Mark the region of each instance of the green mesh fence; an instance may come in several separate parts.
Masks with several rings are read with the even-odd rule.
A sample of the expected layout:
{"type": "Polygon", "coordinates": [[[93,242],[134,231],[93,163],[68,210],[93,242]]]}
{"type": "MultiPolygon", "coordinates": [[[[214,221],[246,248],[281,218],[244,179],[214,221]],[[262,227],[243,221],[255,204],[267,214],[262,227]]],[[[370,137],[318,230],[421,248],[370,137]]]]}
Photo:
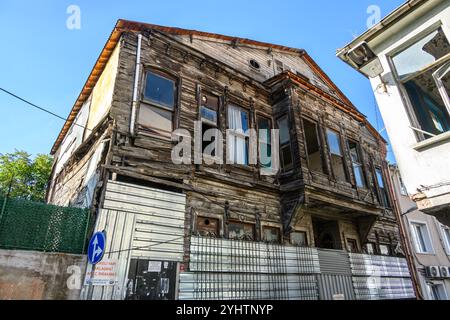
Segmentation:
{"type": "Polygon", "coordinates": [[[89,210],[85,209],[62,207],[24,200],[10,199],[5,200],[7,201],[2,214],[5,198],[0,198],[0,248],[6,249],[34,250],[38,251],[82,254],[85,249],[86,235],[89,223],[89,210]]]}

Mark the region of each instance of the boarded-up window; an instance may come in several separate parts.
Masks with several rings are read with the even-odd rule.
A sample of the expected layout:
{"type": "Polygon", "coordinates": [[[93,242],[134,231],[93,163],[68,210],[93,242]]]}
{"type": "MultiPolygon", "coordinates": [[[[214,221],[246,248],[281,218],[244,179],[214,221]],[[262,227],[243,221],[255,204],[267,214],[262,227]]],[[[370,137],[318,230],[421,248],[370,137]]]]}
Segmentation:
{"type": "Polygon", "coordinates": [[[356,186],[360,188],[362,188],[366,187],[366,184],[364,175],[364,171],[361,157],[360,153],[359,146],[356,142],[349,140],[348,141],[348,145],[350,152],[352,163],[355,178],[356,186]]]}
{"type": "Polygon", "coordinates": [[[230,239],[241,240],[251,240],[251,241],[255,240],[255,229],[254,225],[238,222],[229,222],[228,229],[229,237],[230,239]]]}
{"type": "Polygon", "coordinates": [[[281,233],[279,228],[273,227],[264,227],[263,230],[263,239],[265,242],[272,243],[280,243],[281,241],[281,233]]]}
{"type": "Polygon", "coordinates": [[[304,127],[307,153],[309,169],[312,171],[323,173],[323,166],[319,141],[318,136],[317,126],[316,124],[305,119],[303,119],[303,123],[304,127]]]}
{"type": "Polygon", "coordinates": [[[139,126],[141,130],[166,138],[170,138],[174,128],[173,128],[176,100],[176,84],[175,79],[152,72],[148,72],[146,78],[143,96],[143,99],[140,105],[139,118],[139,126]]]}
{"type": "Polygon", "coordinates": [[[287,171],[293,168],[293,161],[291,145],[290,129],[288,117],[287,115],[277,120],[279,130],[280,140],[280,159],[283,171],[287,171]]]}
{"type": "Polygon", "coordinates": [[[218,238],[220,235],[220,223],[219,219],[210,218],[206,217],[197,217],[197,233],[201,236],[218,238]]]}
{"type": "Polygon", "coordinates": [[[297,246],[301,247],[305,247],[308,246],[307,236],[306,232],[295,231],[297,232],[292,232],[290,235],[291,244],[297,246]]]}
{"type": "Polygon", "coordinates": [[[341,146],[341,140],[339,134],[333,130],[327,129],[327,137],[330,154],[331,162],[334,175],[337,181],[347,182],[347,178],[345,170],[345,166],[344,159],[341,146]]]}

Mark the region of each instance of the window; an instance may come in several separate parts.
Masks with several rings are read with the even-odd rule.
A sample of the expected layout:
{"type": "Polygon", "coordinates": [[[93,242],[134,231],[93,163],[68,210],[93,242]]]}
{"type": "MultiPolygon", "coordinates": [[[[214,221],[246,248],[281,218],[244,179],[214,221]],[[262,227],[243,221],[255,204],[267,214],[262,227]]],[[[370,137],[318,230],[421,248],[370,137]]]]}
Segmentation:
{"type": "Polygon", "coordinates": [[[346,182],[347,178],[345,170],[345,165],[341,145],[341,141],[338,133],[332,130],[327,129],[327,135],[328,143],[330,154],[332,167],[336,180],[346,182]]]}
{"type": "Polygon", "coordinates": [[[293,231],[290,235],[291,244],[296,246],[303,247],[307,247],[308,245],[307,236],[306,232],[296,231],[294,233],[293,231]]]}
{"type": "Polygon", "coordinates": [[[198,235],[205,237],[209,237],[218,238],[220,235],[220,224],[219,219],[210,218],[204,217],[197,217],[197,231],[198,235]]]}
{"type": "Polygon", "coordinates": [[[379,247],[379,251],[381,255],[390,256],[391,253],[390,246],[385,244],[380,244],[379,247]]]}
{"type": "Polygon", "coordinates": [[[152,72],[147,72],[143,96],[143,100],[140,105],[139,116],[139,128],[142,130],[161,137],[170,138],[173,130],[174,116],[175,111],[176,83],[174,79],[152,72]]]}
{"type": "Polygon", "coordinates": [[[303,118],[303,125],[305,133],[305,140],[307,152],[308,161],[309,169],[312,171],[323,173],[323,165],[322,161],[321,152],[318,136],[317,124],[309,121],[303,118]]]}
{"type": "Polygon", "coordinates": [[[252,59],[249,62],[250,65],[253,69],[258,70],[260,69],[260,65],[256,60],[252,59]]]}
{"type": "Polygon", "coordinates": [[[365,252],[370,255],[374,255],[375,253],[375,244],[371,242],[365,244],[365,252]]]}
{"type": "Polygon", "coordinates": [[[280,230],[279,228],[271,227],[263,227],[263,239],[265,242],[272,243],[280,243],[281,241],[281,235],[280,230]]]}
{"type": "Polygon", "coordinates": [[[271,122],[269,119],[262,117],[258,117],[257,121],[258,123],[259,148],[259,157],[260,163],[263,168],[271,168],[272,166],[271,158],[272,154],[272,150],[271,139],[272,139],[271,132],[271,122]]]}
{"type": "Polygon", "coordinates": [[[248,112],[241,108],[233,105],[228,106],[228,126],[230,137],[229,141],[227,141],[228,145],[228,151],[229,159],[233,164],[248,165],[249,160],[248,157],[249,121],[248,112]]]}
{"type": "Polygon", "coordinates": [[[288,117],[287,115],[277,120],[280,133],[280,155],[281,165],[284,171],[287,171],[293,168],[293,161],[291,145],[290,129],[288,117]]]}
{"type": "Polygon", "coordinates": [[[285,70],[283,62],[279,60],[275,60],[275,63],[276,73],[281,73],[285,70]]]}
{"type": "Polygon", "coordinates": [[[382,171],[380,168],[376,168],[375,172],[376,174],[377,183],[381,197],[380,202],[383,206],[387,208],[390,207],[390,203],[388,194],[388,190],[386,189],[385,182],[382,171]]]}
{"type": "MultiPolygon", "coordinates": [[[[205,149],[213,142],[211,141],[206,141],[209,139],[205,139],[205,134],[208,130],[213,129],[217,129],[218,123],[219,97],[207,94],[202,94],[201,99],[200,116],[202,124],[202,152],[205,153],[205,149]]],[[[216,148],[211,156],[216,156],[216,148]]]]}
{"type": "Polygon", "coordinates": [[[255,230],[254,225],[237,222],[229,222],[228,227],[229,239],[242,240],[247,240],[254,241],[255,239],[255,230]]]}
{"type": "Polygon", "coordinates": [[[430,135],[425,134],[425,138],[429,138],[433,135],[437,135],[450,130],[450,102],[449,98],[450,88],[450,44],[441,27],[419,40],[401,52],[393,56],[392,60],[400,80],[403,84],[412,106],[412,110],[415,115],[421,130],[427,131],[430,135]]]}
{"type": "Polygon", "coordinates": [[[361,157],[360,152],[359,146],[356,142],[349,140],[348,141],[348,145],[350,152],[352,162],[353,170],[355,178],[356,186],[360,188],[364,188],[366,187],[366,183],[364,175],[364,171],[361,157]]]}
{"type": "Polygon", "coordinates": [[[446,300],[448,299],[445,287],[446,286],[442,283],[427,283],[429,294],[432,300],[446,300]]]}
{"type": "Polygon", "coordinates": [[[359,250],[358,249],[357,240],[349,238],[346,239],[347,245],[347,251],[353,253],[358,253],[359,250]]]}
{"type": "Polygon", "coordinates": [[[449,228],[445,226],[441,226],[443,235],[443,239],[445,246],[446,251],[450,256],[450,228],[449,228]]]}
{"type": "Polygon", "coordinates": [[[401,195],[406,196],[408,196],[408,193],[401,176],[399,175],[398,174],[399,181],[400,191],[401,195]]]}
{"type": "Polygon", "coordinates": [[[428,230],[427,226],[425,223],[413,222],[415,223],[411,223],[411,229],[413,237],[415,243],[416,251],[419,253],[432,253],[433,251],[431,240],[428,230]]]}

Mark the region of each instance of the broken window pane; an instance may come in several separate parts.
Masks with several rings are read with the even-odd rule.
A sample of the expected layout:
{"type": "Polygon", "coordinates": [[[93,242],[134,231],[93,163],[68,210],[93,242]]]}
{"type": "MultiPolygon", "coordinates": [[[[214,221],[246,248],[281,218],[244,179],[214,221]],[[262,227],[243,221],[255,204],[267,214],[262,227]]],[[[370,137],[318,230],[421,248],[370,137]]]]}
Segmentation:
{"type": "Polygon", "coordinates": [[[158,105],[166,107],[170,109],[174,109],[175,95],[175,82],[162,76],[152,72],[148,72],[147,77],[146,84],[144,92],[144,98],[158,105]]]}
{"type": "Polygon", "coordinates": [[[393,61],[400,79],[404,79],[409,76],[423,69],[449,54],[450,54],[450,44],[441,27],[439,29],[426,36],[398,54],[393,57],[393,61]]]}
{"type": "Polygon", "coordinates": [[[291,242],[291,244],[297,246],[304,247],[308,246],[307,237],[307,236],[306,232],[292,232],[290,236],[291,242]]]}
{"type": "Polygon", "coordinates": [[[229,222],[228,228],[229,236],[230,239],[241,240],[251,240],[251,241],[255,240],[255,230],[254,225],[237,222],[229,222]]]}
{"type": "Polygon", "coordinates": [[[390,207],[390,203],[388,194],[388,190],[386,188],[382,171],[382,170],[378,168],[375,170],[376,174],[377,182],[379,190],[380,190],[381,196],[382,197],[380,201],[383,206],[386,207],[390,207]]]}
{"type": "Polygon", "coordinates": [[[265,242],[272,243],[280,243],[281,238],[280,235],[280,230],[279,228],[271,227],[264,227],[263,230],[263,238],[265,242]]]}
{"type": "Polygon", "coordinates": [[[364,176],[364,172],[362,162],[360,155],[359,148],[358,144],[354,141],[348,140],[348,144],[350,152],[355,178],[356,186],[362,188],[364,188],[366,185],[364,176]]]}
{"type": "Polygon", "coordinates": [[[345,165],[341,147],[339,134],[327,128],[327,137],[329,149],[330,151],[331,163],[336,180],[344,182],[348,181],[347,180],[347,176],[345,170],[345,165]]]}
{"type": "Polygon", "coordinates": [[[317,134],[317,125],[305,119],[303,119],[304,130],[305,132],[306,146],[308,159],[309,169],[312,171],[323,173],[323,167],[321,154],[320,150],[320,146],[317,134]]]}

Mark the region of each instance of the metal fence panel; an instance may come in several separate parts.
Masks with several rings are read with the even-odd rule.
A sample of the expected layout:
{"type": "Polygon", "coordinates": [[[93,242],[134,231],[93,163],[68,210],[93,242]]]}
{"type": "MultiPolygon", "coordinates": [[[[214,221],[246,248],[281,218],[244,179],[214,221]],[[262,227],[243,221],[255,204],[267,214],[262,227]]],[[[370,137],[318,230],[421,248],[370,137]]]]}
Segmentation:
{"type": "MultiPolygon", "coordinates": [[[[5,249],[33,250],[37,251],[79,254],[84,253],[87,231],[89,223],[89,210],[85,209],[62,207],[24,200],[16,199],[7,199],[3,212],[0,216],[0,248],[5,249]]],[[[2,210],[5,198],[0,201],[0,210],[2,210]]]]}

